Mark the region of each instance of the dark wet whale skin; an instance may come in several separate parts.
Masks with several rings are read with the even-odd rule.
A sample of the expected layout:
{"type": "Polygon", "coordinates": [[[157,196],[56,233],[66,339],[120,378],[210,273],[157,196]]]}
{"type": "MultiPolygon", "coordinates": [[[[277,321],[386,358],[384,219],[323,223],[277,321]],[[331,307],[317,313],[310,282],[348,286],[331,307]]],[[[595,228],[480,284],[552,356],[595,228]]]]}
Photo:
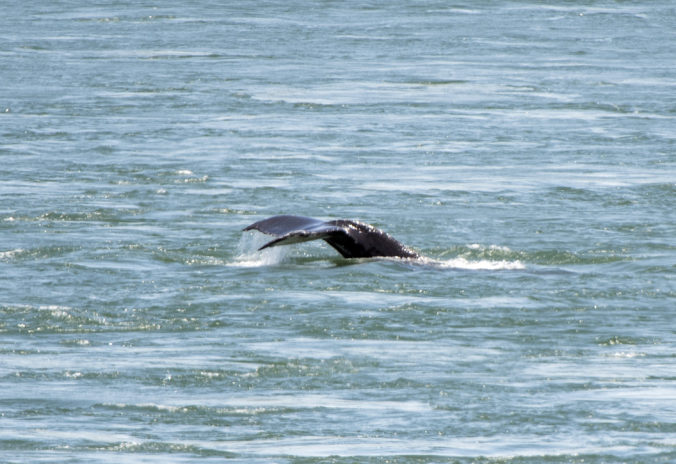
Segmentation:
{"type": "Polygon", "coordinates": [[[388,234],[372,225],[357,221],[344,219],[324,221],[308,217],[288,215],[279,215],[262,220],[247,226],[244,230],[255,230],[278,237],[259,248],[262,249],[270,247],[313,240],[323,239],[344,257],[349,258],[384,257],[419,258],[418,254],[399,242],[388,234]]]}

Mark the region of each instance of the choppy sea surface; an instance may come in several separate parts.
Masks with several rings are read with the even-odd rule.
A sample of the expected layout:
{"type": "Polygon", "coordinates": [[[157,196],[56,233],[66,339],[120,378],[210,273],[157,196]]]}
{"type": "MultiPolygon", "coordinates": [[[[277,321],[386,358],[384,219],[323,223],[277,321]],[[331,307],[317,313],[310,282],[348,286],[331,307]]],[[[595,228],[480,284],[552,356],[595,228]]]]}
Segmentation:
{"type": "Polygon", "coordinates": [[[451,463],[665,463],[676,462],[676,5],[672,1],[280,2],[88,2],[70,1],[13,3],[0,17],[0,462],[40,462],[451,463]],[[425,256],[425,260],[345,259],[320,242],[255,251],[268,238],[242,228],[276,213],[357,219],[376,225],[425,256]]]}

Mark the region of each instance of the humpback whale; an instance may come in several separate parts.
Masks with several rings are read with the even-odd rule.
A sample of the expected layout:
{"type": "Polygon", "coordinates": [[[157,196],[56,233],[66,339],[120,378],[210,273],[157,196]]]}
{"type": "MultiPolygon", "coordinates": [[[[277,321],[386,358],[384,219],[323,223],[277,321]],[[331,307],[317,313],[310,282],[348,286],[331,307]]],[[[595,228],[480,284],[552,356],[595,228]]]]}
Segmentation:
{"type": "Polygon", "coordinates": [[[345,258],[384,257],[419,258],[418,254],[402,244],[386,233],[369,224],[353,220],[341,219],[326,221],[308,217],[288,215],[278,215],[254,223],[243,229],[244,231],[255,230],[276,237],[262,246],[259,250],[271,247],[322,239],[335,249],[345,258]]]}

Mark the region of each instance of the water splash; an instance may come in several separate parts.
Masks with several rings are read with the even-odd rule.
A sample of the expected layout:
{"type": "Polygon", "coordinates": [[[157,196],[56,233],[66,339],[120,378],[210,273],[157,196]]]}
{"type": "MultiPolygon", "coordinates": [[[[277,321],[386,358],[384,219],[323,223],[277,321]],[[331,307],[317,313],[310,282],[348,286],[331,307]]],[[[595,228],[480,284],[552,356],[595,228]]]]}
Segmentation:
{"type": "Polygon", "coordinates": [[[270,237],[256,232],[247,232],[242,234],[237,249],[237,255],[229,265],[236,267],[250,267],[273,266],[282,263],[289,253],[289,249],[284,247],[274,247],[259,251],[260,247],[270,240],[270,237]]]}

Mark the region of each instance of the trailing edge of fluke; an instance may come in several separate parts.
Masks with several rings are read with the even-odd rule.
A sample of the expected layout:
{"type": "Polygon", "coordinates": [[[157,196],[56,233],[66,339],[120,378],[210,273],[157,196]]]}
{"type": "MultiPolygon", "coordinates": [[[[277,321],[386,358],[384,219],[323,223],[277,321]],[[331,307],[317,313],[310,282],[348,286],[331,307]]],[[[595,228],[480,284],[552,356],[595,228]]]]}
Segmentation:
{"type": "Polygon", "coordinates": [[[384,257],[419,258],[418,254],[381,230],[362,222],[343,219],[324,221],[308,217],[288,215],[278,215],[256,222],[246,227],[244,231],[255,230],[277,237],[262,246],[259,250],[271,247],[322,239],[335,249],[345,258],[384,257]]]}

